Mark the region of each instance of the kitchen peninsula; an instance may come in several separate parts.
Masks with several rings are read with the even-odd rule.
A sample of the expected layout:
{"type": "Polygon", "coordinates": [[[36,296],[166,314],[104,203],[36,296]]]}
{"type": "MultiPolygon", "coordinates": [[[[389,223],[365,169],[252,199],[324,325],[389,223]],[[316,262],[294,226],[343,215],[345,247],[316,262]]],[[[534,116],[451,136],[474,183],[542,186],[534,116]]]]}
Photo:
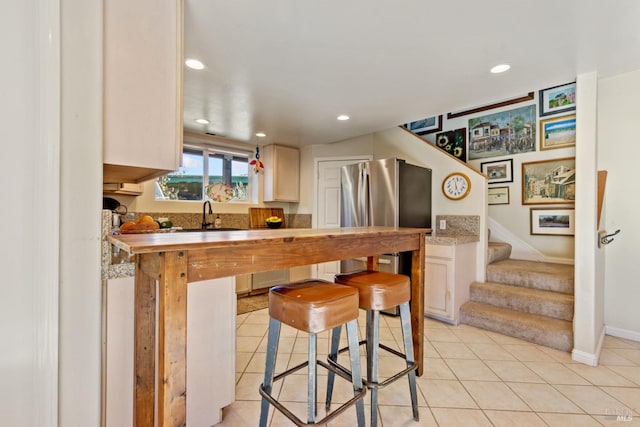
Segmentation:
{"type": "Polygon", "coordinates": [[[357,228],[252,230],[222,232],[162,233],[108,236],[109,242],[136,257],[135,279],[134,412],[134,426],[154,426],[154,402],[158,405],[157,426],[186,425],[186,355],[187,283],[247,273],[251,273],[358,257],[368,257],[368,267],[377,269],[377,255],[412,250],[412,323],[415,354],[418,365],[418,374],[422,374],[424,317],[423,280],[425,252],[425,235],[430,229],[382,227],[357,228]],[[154,378],[157,372],[158,382],[156,397],[154,378]],[[156,343],[158,350],[157,365],[155,354],[156,343]],[[156,308],[158,320],[156,337],[156,308]]]}

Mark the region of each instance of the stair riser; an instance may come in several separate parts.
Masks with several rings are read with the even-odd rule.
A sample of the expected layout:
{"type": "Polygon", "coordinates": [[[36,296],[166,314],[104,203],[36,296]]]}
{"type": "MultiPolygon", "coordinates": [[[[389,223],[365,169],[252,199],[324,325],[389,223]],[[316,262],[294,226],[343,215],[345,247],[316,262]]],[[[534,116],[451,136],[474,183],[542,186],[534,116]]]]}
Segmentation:
{"type": "Polygon", "coordinates": [[[497,332],[505,335],[510,336],[563,351],[570,352],[573,347],[573,334],[568,331],[550,331],[546,329],[540,328],[523,327],[514,322],[496,318],[488,318],[467,312],[461,309],[461,323],[497,332]]]}
{"type": "Polygon", "coordinates": [[[518,311],[545,316],[568,321],[573,321],[573,301],[558,301],[535,297],[518,295],[513,293],[501,292],[497,292],[478,286],[471,285],[470,296],[471,301],[478,302],[511,309],[518,311]]]}
{"type": "Polygon", "coordinates": [[[511,255],[512,247],[508,244],[504,244],[500,243],[490,242],[488,246],[488,250],[487,263],[488,264],[502,260],[509,259],[511,255]]]}
{"type": "Polygon", "coordinates": [[[532,272],[513,272],[490,268],[493,267],[488,265],[486,275],[488,281],[516,286],[520,286],[535,289],[558,292],[569,294],[573,294],[574,290],[573,279],[568,279],[560,278],[556,276],[542,273],[532,272]]]}

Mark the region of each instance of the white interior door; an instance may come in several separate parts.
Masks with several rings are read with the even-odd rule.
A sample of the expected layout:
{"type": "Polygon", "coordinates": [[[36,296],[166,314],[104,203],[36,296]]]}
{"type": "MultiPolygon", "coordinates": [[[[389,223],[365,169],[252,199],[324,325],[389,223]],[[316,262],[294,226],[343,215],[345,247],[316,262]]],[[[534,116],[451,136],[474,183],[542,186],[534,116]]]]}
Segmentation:
{"type": "MultiPolygon", "coordinates": [[[[370,158],[354,158],[356,159],[334,160],[322,160],[317,162],[317,168],[318,170],[316,216],[317,219],[316,228],[327,228],[340,227],[340,185],[341,180],[340,175],[340,168],[345,165],[356,163],[362,161],[370,160],[370,158]]],[[[335,274],[340,273],[340,265],[339,261],[317,264],[317,271],[315,277],[333,282],[335,274]]]]}

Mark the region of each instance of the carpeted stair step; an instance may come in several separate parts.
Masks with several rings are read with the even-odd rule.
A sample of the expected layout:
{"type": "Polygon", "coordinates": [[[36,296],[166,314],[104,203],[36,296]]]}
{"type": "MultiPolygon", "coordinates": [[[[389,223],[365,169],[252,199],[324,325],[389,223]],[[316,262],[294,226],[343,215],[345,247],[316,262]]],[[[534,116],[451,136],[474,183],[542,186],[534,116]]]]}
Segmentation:
{"type": "Polygon", "coordinates": [[[502,242],[488,242],[487,264],[490,264],[494,262],[509,259],[511,255],[512,247],[510,244],[502,242]]]}
{"type": "Polygon", "coordinates": [[[483,283],[479,282],[473,282],[470,286],[470,297],[471,301],[497,306],[527,313],[545,316],[568,321],[573,321],[574,305],[574,297],[568,294],[562,293],[508,285],[490,282],[483,283]]]}
{"type": "Polygon", "coordinates": [[[551,291],[573,294],[574,290],[574,266],[572,265],[522,260],[508,259],[495,262],[491,264],[487,265],[486,278],[488,282],[492,282],[537,289],[551,291]]]}
{"type": "Polygon", "coordinates": [[[524,313],[505,308],[469,301],[462,305],[460,309],[461,323],[497,332],[506,335],[560,350],[570,352],[573,347],[573,326],[572,322],[547,317],[533,314],[524,313]]]}

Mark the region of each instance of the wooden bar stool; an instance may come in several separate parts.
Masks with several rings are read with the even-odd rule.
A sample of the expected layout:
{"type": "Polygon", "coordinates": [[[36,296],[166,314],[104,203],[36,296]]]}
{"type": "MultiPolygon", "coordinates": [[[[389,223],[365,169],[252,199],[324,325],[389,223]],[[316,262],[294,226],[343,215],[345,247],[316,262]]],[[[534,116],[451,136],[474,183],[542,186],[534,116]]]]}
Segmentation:
{"type": "Polygon", "coordinates": [[[269,295],[269,311],[270,317],[264,383],[258,388],[262,398],[260,426],[266,427],[270,404],[298,426],[326,424],[355,403],[358,426],[364,427],[364,406],[363,397],[367,393],[362,381],[357,330],[358,304],[358,291],[354,288],[320,280],[307,280],[271,288],[269,295]],[[336,373],[353,384],[354,397],[335,410],[329,413],[321,420],[316,422],[317,364],[327,369],[330,374],[336,373]],[[302,421],[271,395],[273,383],[305,367],[308,366],[308,419],[306,423],[302,421]],[[317,359],[317,333],[342,326],[346,324],[351,366],[353,375],[346,375],[340,370],[317,359]],[[280,331],[282,323],[309,334],[308,360],[274,377],[276,358],[280,331]]]}
{"type": "MultiPolygon", "coordinates": [[[[407,375],[412,406],[414,420],[419,421],[416,384],[416,364],[414,358],[409,304],[411,292],[410,285],[410,278],[404,275],[373,271],[362,271],[353,273],[335,275],[336,283],[346,285],[357,289],[359,293],[359,308],[366,310],[366,339],[359,344],[366,344],[367,372],[365,383],[366,387],[370,389],[371,399],[371,427],[377,426],[378,390],[407,375]],[[401,353],[379,342],[379,319],[380,311],[399,305],[405,353],[401,353]],[[406,360],[406,368],[382,382],[378,381],[379,348],[406,360]]],[[[339,354],[347,349],[339,349],[341,326],[333,329],[330,353],[328,357],[329,364],[337,367],[347,374],[350,372],[336,361],[339,354]]],[[[327,411],[330,407],[334,376],[330,370],[327,388],[327,411]]]]}

